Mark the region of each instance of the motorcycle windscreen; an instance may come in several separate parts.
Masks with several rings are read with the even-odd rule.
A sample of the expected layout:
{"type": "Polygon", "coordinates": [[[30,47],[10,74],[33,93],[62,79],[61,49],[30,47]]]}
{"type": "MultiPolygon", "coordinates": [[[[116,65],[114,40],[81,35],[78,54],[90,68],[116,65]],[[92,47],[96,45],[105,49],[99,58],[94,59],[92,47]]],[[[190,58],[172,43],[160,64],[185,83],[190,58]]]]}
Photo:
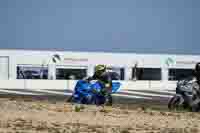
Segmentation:
{"type": "Polygon", "coordinates": [[[112,82],[112,93],[114,93],[118,91],[121,85],[121,83],[119,82],[112,82]]]}

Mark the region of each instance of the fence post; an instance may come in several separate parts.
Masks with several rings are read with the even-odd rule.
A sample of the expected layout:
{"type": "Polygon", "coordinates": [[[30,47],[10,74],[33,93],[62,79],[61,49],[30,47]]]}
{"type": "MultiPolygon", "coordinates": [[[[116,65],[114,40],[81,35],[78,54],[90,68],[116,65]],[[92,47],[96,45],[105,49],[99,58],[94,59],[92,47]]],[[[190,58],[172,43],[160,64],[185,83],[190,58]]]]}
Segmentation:
{"type": "Polygon", "coordinates": [[[151,82],[150,79],[148,85],[149,83],[149,88],[151,91],[151,82]]]}

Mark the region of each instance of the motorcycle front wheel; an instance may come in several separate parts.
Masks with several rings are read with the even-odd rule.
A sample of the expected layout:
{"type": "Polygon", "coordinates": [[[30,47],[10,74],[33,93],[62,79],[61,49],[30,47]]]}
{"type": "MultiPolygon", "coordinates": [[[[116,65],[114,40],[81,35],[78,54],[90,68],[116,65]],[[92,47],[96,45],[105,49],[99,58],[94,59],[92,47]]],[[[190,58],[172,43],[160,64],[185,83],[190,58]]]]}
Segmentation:
{"type": "Polygon", "coordinates": [[[174,96],[170,99],[170,100],[168,104],[168,109],[172,110],[176,110],[180,108],[181,104],[181,96],[176,95],[174,96]]]}

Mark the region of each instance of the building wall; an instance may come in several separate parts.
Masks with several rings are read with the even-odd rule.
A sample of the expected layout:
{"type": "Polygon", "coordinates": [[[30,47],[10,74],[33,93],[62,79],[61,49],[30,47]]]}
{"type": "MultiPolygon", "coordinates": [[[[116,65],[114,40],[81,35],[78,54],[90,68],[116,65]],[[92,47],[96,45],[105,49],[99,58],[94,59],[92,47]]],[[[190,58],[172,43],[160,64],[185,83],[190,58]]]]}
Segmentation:
{"type": "Polygon", "coordinates": [[[86,67],[88,70],[88,75],[92,75],[94,66],[97,64],[104,64],[110,66],[120,67],[125,68],[125,80],[128,80],[132,78],[132,69],[137,63],[137,67],[148,68],[161,68],[162,80],[168,80],[168,69],[172,68],[176,68],[193,69],[196,62],[200,62],[200,56],[186,55],[170,55],[160,54],[162,55],[156,54],[130,54],[112,53],[90,52],[78,52],[46,51],[41,51],[21,50],[0,50],[0,56],[9,56],[9,79],[16,79],[16,65],[26,65],[43,66],[47,66],[52,76],[53,74],[53,79],[55,79],[55,67],[68,67],[72,66],[81,67],[86,67]],[[54,63],[52,62],[52,58],[54,54],[58,54],[61,58],[61,60],[54,63]]]}

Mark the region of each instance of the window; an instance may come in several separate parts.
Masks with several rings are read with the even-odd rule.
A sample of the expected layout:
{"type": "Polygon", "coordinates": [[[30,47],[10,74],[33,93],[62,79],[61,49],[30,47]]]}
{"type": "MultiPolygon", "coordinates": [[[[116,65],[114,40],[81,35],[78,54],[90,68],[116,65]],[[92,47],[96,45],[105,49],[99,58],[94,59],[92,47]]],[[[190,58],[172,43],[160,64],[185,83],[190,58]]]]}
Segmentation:
{"type": "Polygon", "coordinates": [[[132,74],[132,78],[138,80],[161,80],[161,68],[133,68],[132,74]]]}
{"type": "Polygon", "coordinates": [[[109,71],[113,72],[112,75],[111,75],[113,80],[124,80],[124,68],[114,67],[109,67],[108,70],[109,71]]]}
{"type": "Polygon", "coordinates": [[[33,66],[26,65],[22,66],[17,66],[17,79],[48,79],[48,68],[46,67],[38,66],[40,67],[36,66],[33,66]]]}
{"type": "Polygon", "coordinates": [[[180,80],[185,78],[190,77],[193,75],[193,70],[191,69],[169,69],[169,80],[180,80]]]}
{"type": "Polygon", "coordinates": [[[69,68],[57,68],[56,71],[56,79],[68,79],[77,80],[82,79],[87,76],[87,69],[69,68]]]}

